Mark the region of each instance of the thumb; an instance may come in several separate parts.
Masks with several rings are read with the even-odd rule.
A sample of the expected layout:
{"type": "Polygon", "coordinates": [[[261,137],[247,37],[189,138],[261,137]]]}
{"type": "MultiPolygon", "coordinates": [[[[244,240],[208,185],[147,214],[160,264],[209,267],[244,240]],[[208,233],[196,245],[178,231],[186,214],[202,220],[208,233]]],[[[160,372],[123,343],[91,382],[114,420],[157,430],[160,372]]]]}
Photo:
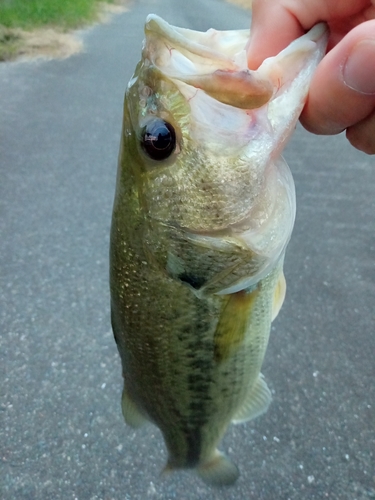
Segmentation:
{"type": "Polygon", "coordinates": [[[301,117],[302,124],[310,131],[319,134],[333,134],[338,133],[352,126],[368,117],[375,108],[375,19],[359,25],[351,31],[323,58],[316,71],[311,84],[307,102],[301,117]]]}

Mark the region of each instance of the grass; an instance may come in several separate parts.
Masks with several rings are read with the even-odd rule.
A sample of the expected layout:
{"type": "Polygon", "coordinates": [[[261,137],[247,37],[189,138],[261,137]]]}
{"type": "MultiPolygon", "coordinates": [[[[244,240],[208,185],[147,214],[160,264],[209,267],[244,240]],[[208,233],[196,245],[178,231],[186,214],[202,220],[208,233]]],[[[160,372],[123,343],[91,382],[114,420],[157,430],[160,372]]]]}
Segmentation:
{"type": "Polygon", "coordinates": [[[16,58],[14,57],[23,52],[25,44],[23,32],[43,28],[54,28],[61,31],[77,28],[94,21],[97,19],[99,3],[121,3],[121,0],[9,0],[0,0],[0,61],[16,58]]]}
{"type": "MultiPolygon", "coordinates": [[[[97,0],[0,0],[0,24],[8,28],[21,28],[27,30],[44,26],[58,26],[66,29],[71,28],[75,28],[83,24],[94,20],[97,12],[97,0]]],[[[109,3],[113,3],[113,0],[105,0],[109,3]]]]}
{"type": "Polygon", "coordinates": [[[21,40],[19,35],[11,30],[4,27],[0,25],[0,61],[14,58],[18,54],[21,44],[21,40]]]}

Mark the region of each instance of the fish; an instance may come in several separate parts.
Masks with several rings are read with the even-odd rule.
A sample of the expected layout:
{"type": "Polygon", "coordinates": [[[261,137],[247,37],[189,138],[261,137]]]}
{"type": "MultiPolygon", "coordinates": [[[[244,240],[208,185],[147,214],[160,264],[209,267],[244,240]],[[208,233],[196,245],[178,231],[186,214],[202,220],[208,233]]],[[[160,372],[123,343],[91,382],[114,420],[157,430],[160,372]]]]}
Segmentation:
{"type": "Polygon", "coordinates": [[[271,393],[261,372],[272,323],[284,302],[286,286],[283,270],[284,255],[292,232],[295,216],[295,190],[292,175],[281,153],[295,126],[304,104],[315,68],[324,54],[327,41],[327,26],[321,22],[277,55],[265,60],[255,72],[248,69],[245,55],[250,30],[198,31],[173,26],[154,14],[147,16],[141,58],[125,92],[123,123],[110,240],[110,280],[112,329],[121,359],[124,382],[121,404],[125,422],[136,429],[149,421],[161,430],[168,454],[165,470],[193,469],[208,485],[221,486],[233,484],[239,476],[239,469],[218,447],[229,425],[247,422],[264,413],[270,405],[271,393]]]}

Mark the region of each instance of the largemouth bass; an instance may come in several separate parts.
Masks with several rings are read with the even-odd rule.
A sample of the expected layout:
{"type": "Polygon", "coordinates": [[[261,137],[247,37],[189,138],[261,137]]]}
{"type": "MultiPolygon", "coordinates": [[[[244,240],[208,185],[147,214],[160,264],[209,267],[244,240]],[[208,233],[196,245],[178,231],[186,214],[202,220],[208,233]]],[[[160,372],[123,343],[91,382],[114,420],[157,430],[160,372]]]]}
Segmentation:
{"type": "Polygon", "coordinates": [[[250,34],[248,30],[199,32],[173,27],[154,14],[147,18],[142,57],[126,90],[122,138],[111,233],[110,270],[112,325],[122,362],[124,381],[122,409],[126,423],[136,427],[149,420],[162,431],[168,451],[167,469],[194,468],[207,483],[221,485],[234,483],[238,476],[238,468],[216,449],[230,422],[245,422],[265,412],[271,402],[271,394],[260,371],[268,342],[271,323],[278,313],[285,296],[283,261],[295,218],[295,198],[293,178],[280,154],[295,125],[303,106],[314,70],[325,51],[327,32],[324,24],[318,25],[275,57],[265,60],[257,71],[248,71],[245,48],[250,34]]]}

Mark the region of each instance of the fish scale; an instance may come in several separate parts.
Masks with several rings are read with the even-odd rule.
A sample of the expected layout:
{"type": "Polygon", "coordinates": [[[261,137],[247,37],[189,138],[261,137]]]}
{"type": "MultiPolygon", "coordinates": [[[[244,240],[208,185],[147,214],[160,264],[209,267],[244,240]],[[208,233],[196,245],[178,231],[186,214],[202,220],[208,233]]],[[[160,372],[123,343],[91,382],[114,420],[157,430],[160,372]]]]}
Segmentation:
{"type": "Polygon", "coordinates": [[[126,422],[136,428],[149,421],[161,429],[168,452],[167,471],[183,468],[195,469],[204,482],[217,486],[232,484],[239,475],[238,468],[217,449],[229,424],[245,422],[265,412],[271,402],[271,394],[261,373],[272,321],[280,310],[285,294],[283,263],[295,216],[295,199],[293,179],[280,153],[302,109],[313,72],[324,52],[327,39],[326,26],[318,25],[275,57],[265,61],[256,72],[247,70],[245,48],[248,31],[221,32],[212,30],[202,33],[171,26],[157,16],[150,15],[146,23],[142,58],[125,92],[124,119],[111,231],[110,260],[111,313],[114,335],[121,358],[124,381],[122,411],[126,422]]]}

